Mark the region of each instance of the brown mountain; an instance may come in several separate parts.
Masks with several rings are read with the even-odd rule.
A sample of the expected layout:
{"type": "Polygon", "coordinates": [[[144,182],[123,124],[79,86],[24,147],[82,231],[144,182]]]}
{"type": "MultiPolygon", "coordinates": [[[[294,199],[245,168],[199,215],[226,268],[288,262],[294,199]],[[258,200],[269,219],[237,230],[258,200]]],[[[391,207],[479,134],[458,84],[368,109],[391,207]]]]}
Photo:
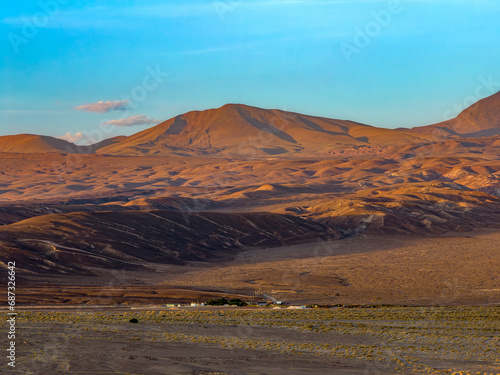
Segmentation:
{"type": "Polygon", "coordinates": [[[112,145],[127,137],[119,136],[107,139],[90,146],[79,146],[64,140],[48,136],[28,134],[19,134],[17,135],[0,136],[0,152],[19,153],[49,153],[53,152],[75,154],[73,153],[84,154],[95,153],[100,148],[112,145]]]}
{"type": "Polygon", "coordinates": [[[345,120],[339,120],[305,115],[273,109],[269,110],[238,104],[228,104],[220,108],[201,111],[193,111],[177,116],[158,125],[128,137],[114,137],[91,146],[78,146],[64,140],[46,136],[26,134],[0,137],[0,152],[23,153],[40,153],[55,152],[87,154],[92,153],[126,156],[187,156],[235,156],[246,157],[278,155],[283,157],[310,156],[319,152],[324,155],[348,148],[398,146],[429,143],[447,137],[487,137],[500,135],[500,92],[478,102],[465,110],[454,119],[432,125],[407,129],[384,129],[345,120]]]}
{"type": "Polygon", "coordinates": [[[472,137],[487,137],[496,135],[500,135],[500,92],[481,100],[459,114],[456,118],[433,125],[417,127],[410,130],[414,132],[425,133],[443,136],[472,137]]]}
{"type": "Polygon", "coordinates": [[[27,134],[21,134],[17,135],[0,136],[0,152],[25,153],[38,153],[55,152],[74,153],[78,151],[78,146],[64,140],[46,136],[27,134]]]}
{"type": "Polygon", "coordinates": [[[105,147],[113,145],[127,138],[126,136],[117,136],[111,138],[105,139],[88,147],[89,151],[89,153],[94,153],[98,150],[105,147]]]}
{"type": "Polygon", "coordinates": [[[162,155],[214,155],[250,157],[275,155],[286,156],[311,154],[321,151],[346,147],[369,145],[399,145],[432,140],[433,136],[374,127],[350,121],[330,119],[277,110],[269,110],[237,104],[229,104],[220,108],[203,111],[194,111],[175,117],[156,126],[133,135],[113,145],[101,148],[98,153],[117,155],[162,155]]]}

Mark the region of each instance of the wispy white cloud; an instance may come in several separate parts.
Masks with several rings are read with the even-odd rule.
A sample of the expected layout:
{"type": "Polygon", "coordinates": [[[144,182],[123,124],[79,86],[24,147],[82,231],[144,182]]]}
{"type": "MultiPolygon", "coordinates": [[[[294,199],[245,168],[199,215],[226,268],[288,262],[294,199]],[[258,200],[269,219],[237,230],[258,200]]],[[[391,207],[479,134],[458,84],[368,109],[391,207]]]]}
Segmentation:
{"type": "Polygon", "coordinates": [[[220,47],[208,48],[195,50],[181,51],[173,54],[192,55],[205,54],[218,52],[225,51],[232,49],[234,49],[230,46],[222,46],[224,47],[220,47]]]}
{"type": "MultiPolygon", "coordinates": [[[[84,8],[66,10],[62,9],[56,12],[50,17],[49,21],[42,25],[37,25],[38,28],[63,28],[67,29],[94,28],[111,28],[125,25],[130,26],[130,18],[136,19],[137,17],[150,18],[182,18],[197,17],[211,14],[213,11],[212,3],[200,3],[194,2],[189,4],[181,3],[162,4],[151,6],[120,7],[114,6],[82,7],[84,8]]],[[[32,22],[33,15],[25,14],[21,14],[17,16],[5,17],[0,20],[0,23],[16,27],[22,27],[28,22],[32,22]]]]}
{"type": "Polygon", "coordinates": [[[0,113],[9,114],[59,114],[63,112],[64,111],[52,110],[0,110],[0,113]]]}
{"type": "Polygon", "coordinates": [[[124,127],[142,125],[146,125],[155,124],[161,122],[160,120],[153,119],[144,115],[137,115],[126,118],[111,120],[103,123],[103,125],[111,125],[115,126],[124,127]]]}
{"type": "Polygon", "coordinates": [[[168,18],[191,17],[201,16],[213,11],[213,6],[212,2],[178,2],[167,4],[161,4],[150,6],[129,7],[118,10],[119,14],[123,16],[142,16],[158,18],[168,18]]]}
{"type": "Polygon", "coordinates": [[[76,143],[86,138],[83,133],[84,132],[78,132],[74,134],[70,133],[72,132],[68,132],[64,135],[57,138],[64,140],[65,140],[72,143],[76,143]]]}
{"type": "Polygon", "coordinates": [[[119,101],[101,101],[93,103],[86,104],[75,107],[74,110],[78,110],[90,112],[104,113],[112,111],[123,110],[127,110],[129,102],[126,100],[119,101]]]}
{"type": "Polygon", "coordinates": [[[267,0],[257,0],[255,1],[251,1],[241,2],[242,5],[254,6],[271,5],[314,5],[347,4],[366,3],[383,2],[387,2],[387,0],[267,0]]]}
{"type": "MultiPolygon", "coordinates": [[[[127,6],[121,7],[101,5],[67,10],[61,9],[54,14],[46,24],[36,26],[40,28],[64,28],[75,29],[89,27],[103,28],[108,27],[116,27],[118,22],[122,25],[130,25],[126,21],[130,18],[144,17],[153,18],[190,18],[207,16],[211,17],[217,13],[216,4],[222,4],[233,10],[240,7],[253,8],[276,6],[307,6],[353,4],[387,2],[387,0],[248,0],[242,1],[220,0],[218,1],[208,1],[176,2],[152,5],[127,6]]],[[[21,28],[33,16],[22,14],[23,15],[1,18],[0,23],[21,28]]],[[[440,0],[412,0],[416,1],[431,1],[435,2],[440,0]]]]}
{"type": "Polygon", "coordinates": [[[162,53],[161,55],[197,55],[208,54],[227,51],[247,49],[255,48],[260,46],[266,42],[269,42],[270,38],[265,41],[256,41],[244,43],[232,44],[221,46],[203,48],[188,50],[175,51],[166,53],[162,53]]]}

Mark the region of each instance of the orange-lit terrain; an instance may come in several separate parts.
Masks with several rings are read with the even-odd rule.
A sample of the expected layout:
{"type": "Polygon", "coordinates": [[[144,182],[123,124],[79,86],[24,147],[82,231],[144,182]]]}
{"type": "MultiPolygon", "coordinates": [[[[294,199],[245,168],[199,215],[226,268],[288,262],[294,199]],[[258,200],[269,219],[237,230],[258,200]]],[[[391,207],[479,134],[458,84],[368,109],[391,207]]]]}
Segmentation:
{"type": "Polygon", "coordinates": [[[313,303],[496,304],[500,297],[500,236],[498,232],[500,212],[500,93],[475,104],[450,122],[408,130],[382,129],[348,121],[336,120],[230,104],[217,109],[181,115],[130,137],[118,137],[87,148],[49,137],[26,135],[0,137],[0,259],[3,265],[15,259],[24,292],[19,294],[20,300],[31,303],[98,303],[100,289],[112,284],[115,292],[107,303],[135,303],[189,301],[211,295],[256,296],[274,295],[281,300],[313,303]],[[152,298],[150,293],[158,293],[162,298],[152,298]]]}

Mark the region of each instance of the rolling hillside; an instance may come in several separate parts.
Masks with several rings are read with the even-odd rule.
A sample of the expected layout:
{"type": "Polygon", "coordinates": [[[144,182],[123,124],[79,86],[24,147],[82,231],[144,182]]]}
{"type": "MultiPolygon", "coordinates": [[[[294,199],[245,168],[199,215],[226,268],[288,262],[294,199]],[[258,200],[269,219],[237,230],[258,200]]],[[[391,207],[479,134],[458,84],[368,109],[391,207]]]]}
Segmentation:
{"type": "Polygon", "coordinates": [[[297,155],[311,155],[318,151],[365,145],[399,145],[433,140],[434,136],[374,127],[350,121],[329,119],[276,110],[269,110],[237,104],[229,104],[220,108],[203,111],[193,111],[168,120],[156,126],[131,136],[113,145],[101,148],[98,153],[114,155],[141,156],[196,155],[196,156],[213,155],[248,157],[261,156],[276,156],[285,157],[297,155]]]}
{"type": "Polygon", "coordinates": [[[469,137],[486,137],[500,135],[500,92],[483,99],[461,112],[456,118],[436,124],[427,126],[413,128],[411,131],[415,132],[431,134],[442,136],[469,137]]]}
{"type": "Polygon", "coordinates": [[[21,153],[43,153],[52,152],[75,153],[80,148],[73,144],[64,140],[46,136],[27,134],[0,136],[0,152],[21,153]]]}

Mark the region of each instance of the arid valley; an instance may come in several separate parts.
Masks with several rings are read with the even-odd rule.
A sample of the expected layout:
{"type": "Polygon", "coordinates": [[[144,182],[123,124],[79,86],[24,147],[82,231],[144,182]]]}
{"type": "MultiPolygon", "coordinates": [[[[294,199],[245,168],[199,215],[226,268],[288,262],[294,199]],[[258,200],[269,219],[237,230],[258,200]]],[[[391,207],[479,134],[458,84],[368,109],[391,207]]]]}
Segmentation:
{"type": "Polygon", "coordinates": [[[21,313],[17,323],[32,330],[31,336],[23,336],[23,362],[39,368],[39,374],[82,373],[83,360],[70,353],[71,346],[93,357],[92,341],[101,340],[114,359],[96,358],[94,364],[110,373],[142,373],[144,359],[150,366],[147,374],[191,373],[196,374],[280,373],[268,356],[288,363],[287,374],[307,373],[311,365],[315,373],[356,374],[388,373],[497,374],[499,369],[498,342],[500,290],[500,93],[479,102],[446,123],[412,129],[383,129],[356,123],[233,104],[216,109],[181,115],[132,136],[115,138],[87,147],[44,136],[24,135],[0,137],[0,262],[7,272],[9,261],[16,264],[16,302],[21,313]],[[245,300],[251,307],[206,307],[197,305],[220,298],[245,300]],[[457,337],[468,331],[475,343],[460,343],[457,337]],[[166,358],[162,353],[163,344],[177,355],[166,358]],[[234,371],[249,360],[248,372],[234,371]],[[48,339],[43,334],[54,329],[60,333],[48,339]],[[139,326],[128,323],[131,317],[138,317],[139,326]],[[442,337],[448,344],[441,346],[434,335],[442,337]],[[119,360],[127,350],[128,365],[119,360]],[[288,310],[302,305],[316,309],[288,310]],[[470,345],[463,353],[460,345],[470,345]]]}

